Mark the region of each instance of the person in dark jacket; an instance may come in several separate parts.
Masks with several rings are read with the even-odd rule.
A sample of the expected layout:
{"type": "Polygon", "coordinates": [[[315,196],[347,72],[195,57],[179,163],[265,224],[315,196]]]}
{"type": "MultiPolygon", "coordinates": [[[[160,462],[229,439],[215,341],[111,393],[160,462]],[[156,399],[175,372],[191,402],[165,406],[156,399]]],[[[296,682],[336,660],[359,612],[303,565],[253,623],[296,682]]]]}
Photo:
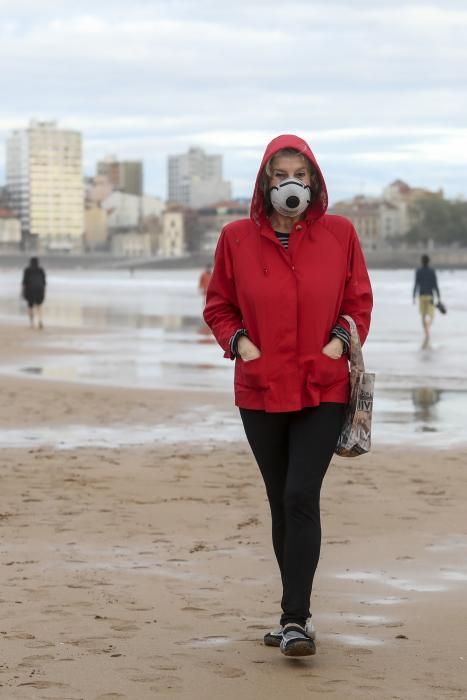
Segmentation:
{"type": "Polygon", "coordinates": [[[418,293],[419,299],[419,309],[422,321],[422,325],[424,330],[424,339],[422,348],[427,349],[430,344],[430,331],[434,318],[435,313],[434,296],[436,294],[438,304],[441,300],[437,280],[436,272],[430,265],[430,259],[428,255],[423,255],[421,258],[422,265],[416,270],[414,287],[413,292],[413,298],[414,304],[418,293]]]}
{"type": "Polygon", "coordinates": [[[328,199],[324,178],[308,144],[297,136],[283,135],[273,140],[266,149],[256,181],[249,218],[227,224],[220,235],[203,317],[228,358],[235,360],[235,398],[250,445],[264,480],[272,518],[272,541],[282,581],[282,612],[279,628],[263,636],[266,645],[279,647],[286,656],[304,656],[316,653],[314,626],[311,621],[310,602],[313,581],[320,554],[321,532],[319,503],[321,486],[340,434],[349,393],[349,326],[343,315],[353,317],[363,344],[369,331],[372,300],[370,281],[356,231],[348,219],[326,213],[328,199]]]}
{"type": "Polygon", "coordinates": [[[32,328],[35,326],[35,320],[37,317],[37,324],[39,329],[43,329],[42,306],[45,298],[46,282],[46,273],[40,265],[37,257],[31,257],[28,267],[24,268],[22,283],[22,295],[28,305],[30,324],[32,328]]]}

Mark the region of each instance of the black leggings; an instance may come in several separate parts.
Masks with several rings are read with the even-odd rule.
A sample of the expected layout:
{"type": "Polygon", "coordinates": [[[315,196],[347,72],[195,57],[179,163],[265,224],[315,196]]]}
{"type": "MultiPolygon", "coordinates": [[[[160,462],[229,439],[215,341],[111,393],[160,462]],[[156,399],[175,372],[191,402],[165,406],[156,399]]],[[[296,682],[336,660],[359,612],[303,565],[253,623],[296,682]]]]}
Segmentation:
{"type": "Polygon", "coordinates": [[[272,540],[281,575],[283,591],[281,625],[293,622],[303,625],[310,614],[310,599],[314,575],[319,560],[321,540],[320,493],[321,485],[334,451],[343,421],[345,405],[336,403],[323,403],[317,407],[306,408],[296,412],[270,413],[259,410],[239,409],[246,435],[264,480],[272,517],[272,540]]]}

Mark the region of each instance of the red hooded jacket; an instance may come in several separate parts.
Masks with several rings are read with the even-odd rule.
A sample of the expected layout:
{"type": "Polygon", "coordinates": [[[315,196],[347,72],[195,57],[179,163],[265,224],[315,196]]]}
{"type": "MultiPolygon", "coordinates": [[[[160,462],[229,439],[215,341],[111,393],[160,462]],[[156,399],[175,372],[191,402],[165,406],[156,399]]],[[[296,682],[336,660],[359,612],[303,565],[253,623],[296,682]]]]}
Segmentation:
{"type": "Polygon", "coordinates": [[[348,399],[349,375],[347,355],[335,360],[323,354],[321,349],[330,341],[332,329],[344,314],[350,315],[356,323],[362,344],[368,335],[372,305],[371,286],[357,234],[351,222],[343,217],[327,214],[327,191],[323,176],[308,144],[296,136],[282,135],[273,140],[266,149],[256,181],[249,219],[238,220],[225,226],[218,241],[213,272],[208,289],[204,317],[227,358],[231,358],[230,339],[238,329],[245,327],[251,340],[261,350],[261,358],[245,362],[237,357],[235,364],[235,402],[238,407],[276,412],[293,411],[325,402],[347,403],[348,399]],[[307,156],[314,166],[321,183],[321,194],[308,208],[303,219],[295,224],[290,236],[288,251],[279,242],[266,215],[260,183],[262,171],[271,155],[284,148],[293,148],[307,156]]]}

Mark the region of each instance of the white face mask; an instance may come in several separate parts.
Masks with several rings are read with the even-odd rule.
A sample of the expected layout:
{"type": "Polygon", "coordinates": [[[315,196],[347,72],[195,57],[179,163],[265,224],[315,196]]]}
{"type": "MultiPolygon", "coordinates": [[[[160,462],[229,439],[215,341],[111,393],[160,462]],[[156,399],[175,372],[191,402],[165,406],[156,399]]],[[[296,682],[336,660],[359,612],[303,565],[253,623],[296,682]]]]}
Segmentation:
{"type": "Polygon", "coordinates": [[[275,210],[282,215],[291,217],[295,217],[303,213],[309,205],[311,201],[311,187],[303,184],[300,180],[292,179],[287,179],[279,185],[271,188],[270,193],[271,202],[275,210]]]}

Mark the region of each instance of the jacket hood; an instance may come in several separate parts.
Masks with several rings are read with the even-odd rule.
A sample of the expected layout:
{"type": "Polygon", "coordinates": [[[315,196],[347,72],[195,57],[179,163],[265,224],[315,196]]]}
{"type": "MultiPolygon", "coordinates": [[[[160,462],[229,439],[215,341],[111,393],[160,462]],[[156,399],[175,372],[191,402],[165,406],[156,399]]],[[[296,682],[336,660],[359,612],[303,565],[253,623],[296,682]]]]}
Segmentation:
{"type": "Polygon", "coordinates": [[[328,204],[328,199],[327,190],[324,178],[311,149],[305,141],[297,136],[293,135],[280,135],[271,141],[266,148],[257,176],[250,211],[250,217],[258,227],[267,220],[264,198],[261,188],[261,183],[263,171],[269,159],[276,153],[285,148],[292,148],[304,155],[310,160],[317,173],[320,183],[320,191],[318,196],[305,212],[305,219],[316,220],[326,212],[328,204]]]}

